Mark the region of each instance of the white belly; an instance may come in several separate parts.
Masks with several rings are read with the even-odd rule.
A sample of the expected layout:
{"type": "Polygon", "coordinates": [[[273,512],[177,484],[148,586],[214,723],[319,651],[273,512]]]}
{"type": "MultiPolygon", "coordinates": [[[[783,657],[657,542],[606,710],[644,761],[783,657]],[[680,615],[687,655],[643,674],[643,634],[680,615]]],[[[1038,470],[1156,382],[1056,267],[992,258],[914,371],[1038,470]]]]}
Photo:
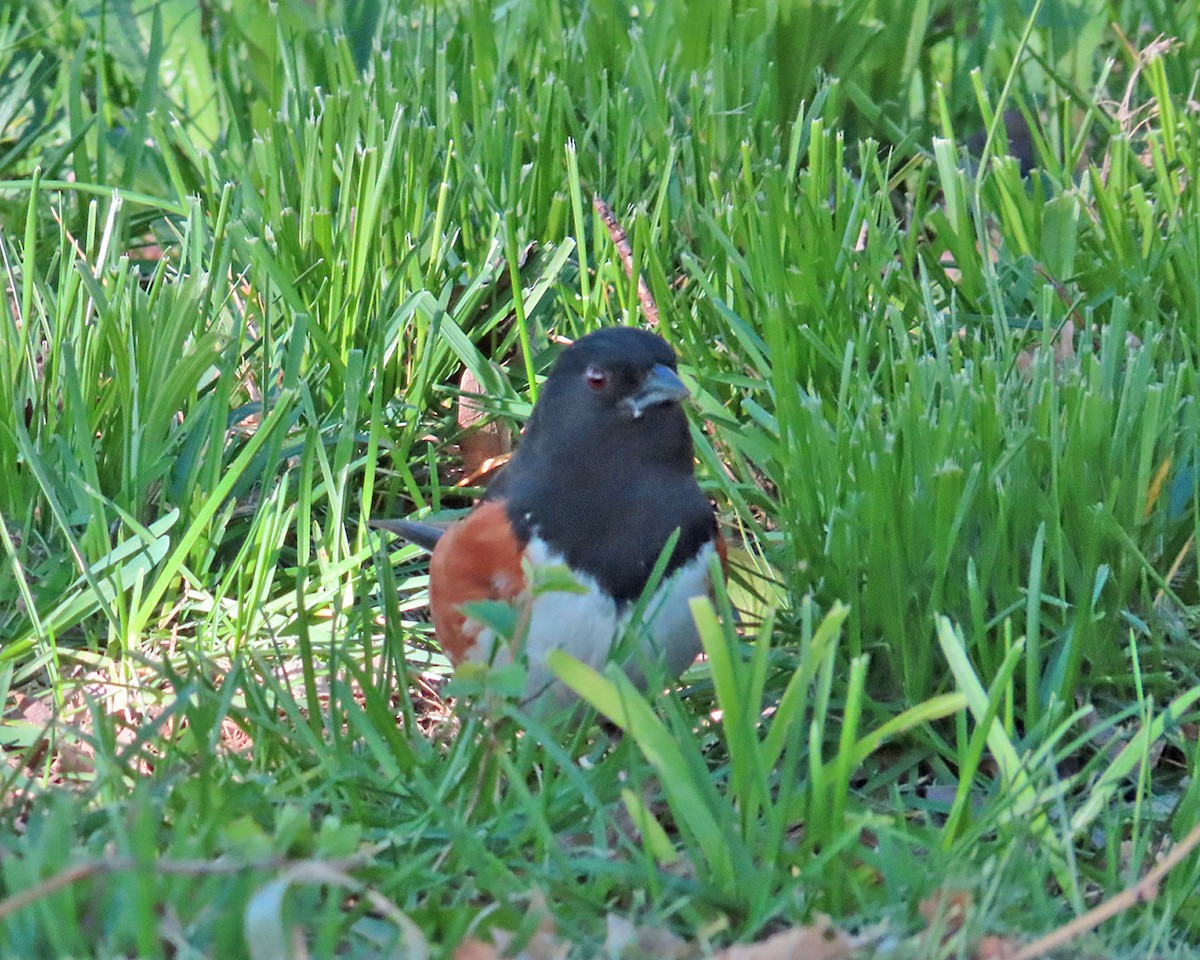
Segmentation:
{"type": "MultiPolygon", "coordinates": [[[[597,670],[602,670],[630,625],[635,603],[628,603],[619,615],[616,603],[603,594],[596,582],[587,577],[575,577],[585,592],[549,591],[534,597],[524,644],[529,661],[525,693],[538,707],[569,705],[577,696],[554,677],[545,662],[550,650],[560,649],[597,670]]],[[[631,637],[627,649],[625,672],[640,689],[646,686],[646,660],[658,662],[665,676],[674,679],[693,662],[701,646],[687,600],[709,594],[709,562],[715,548],[709,543],[697,556],[665,578],[647,607],[639,635],[631,637]]],[[[563,560],[552,553],[541,540],[533,538],[525,553],[534,566],[546,564],[562,565],[563,560]]],[[[480,634],[478,649],[489,652],[493,639],[487,629],[480,634]]],[[[495,661],[508,660],[507,651],[498,651],[495,661]]]]}

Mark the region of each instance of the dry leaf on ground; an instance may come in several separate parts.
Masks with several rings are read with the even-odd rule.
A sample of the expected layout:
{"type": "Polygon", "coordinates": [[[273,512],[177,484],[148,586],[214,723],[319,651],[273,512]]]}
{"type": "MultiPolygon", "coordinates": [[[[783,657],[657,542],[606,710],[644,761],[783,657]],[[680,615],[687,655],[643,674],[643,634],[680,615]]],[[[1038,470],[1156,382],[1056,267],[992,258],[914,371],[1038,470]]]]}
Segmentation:
{"type": "Polygon", "coordinates": [[[655,960],[688,960],[701,955],[697,946],[684,940],[666,928],[651,926],[637,926],[625,918],[610,913],[606,919],[605,955],[623,960],[639,960],[646,957],[655,960]]]}
{"type": "Polygon", "coordinates": [[[961,929],[966,918],[967,913],[973,904],[973,898],[969,892],[960,890],[938,890],[920,903],[918,911],[929,927],[936,928],[944,943],[961,929]]]}
{"type": "Polygon", "coordinates": [[[838,928],[826,917],[818,916],[813,924],[783,931],[759,943],[733,946],[714,955],[714,960],[816,960],[844,960],[852,955],[854,948],[853,942],[849,936],[838,928]]]}
{"type": "Polygon", "coordinates": [[[1013,938],[990,935],[981,938],[973,954],[974,960],[1011,960],[1021,947],[1021,943],[1013,938]]]}
{"type": "Polygon", "coordinates": [[[511,429],[505,421],[498,419],[489,420],[477,396],[486,393],[477,379],[469,370],[464,370],[460,379],[461,396],[459,402],[457,422],[463,433],[459,442],[463,474],[462,485],[477,483],[507,459],[513,448],[511,429]]]}

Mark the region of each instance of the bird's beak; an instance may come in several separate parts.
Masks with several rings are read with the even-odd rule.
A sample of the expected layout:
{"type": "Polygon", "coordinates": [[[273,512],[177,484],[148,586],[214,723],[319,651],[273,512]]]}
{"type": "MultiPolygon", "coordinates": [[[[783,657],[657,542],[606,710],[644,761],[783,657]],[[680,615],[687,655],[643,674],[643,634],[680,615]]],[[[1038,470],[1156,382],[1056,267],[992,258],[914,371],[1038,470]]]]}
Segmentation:
{"type": "Polygon", "coordinates": [[[621,402],[622,407],[629,413],[632,419],[639,419],[646,410],[654,406],[681,402],[690,396],[690,392],[673,370],[663,364],[657,364],[650,370],[637,390],[621,402]]]}

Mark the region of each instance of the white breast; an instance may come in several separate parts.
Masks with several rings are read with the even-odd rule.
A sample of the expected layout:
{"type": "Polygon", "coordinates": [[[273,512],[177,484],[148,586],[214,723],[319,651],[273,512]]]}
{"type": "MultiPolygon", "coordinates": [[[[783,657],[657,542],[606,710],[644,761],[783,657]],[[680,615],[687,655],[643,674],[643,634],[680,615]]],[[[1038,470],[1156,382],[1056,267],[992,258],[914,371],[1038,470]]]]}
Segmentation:
{"type": "MultiPolygon", "coordinates": [[[[634,604],[629,604],[618,614],[617,604],[600,590],[598,583],[586,576],[575,576],[583,592],[547,591],[533,598],[525,641],[528,660],[526,695],[539,706],[566,706],[577,697],[556,679],[545,663],[550,650],[559,649],[601,671],[630,624],[634,604]]],[[[692,663],[701,647],[687,601],[693,597],[707,595],[709,587],[709,562],[715,548],[707,543],[695,557],[664,580],[647,606],[640,635],[631,639],[625,672],[642,689],[647,681],[642,665],[648,658],[661,663],[664,674],[674,679],[692,663]]],[[[543,565],[563,565],[564,561],[535,536],[526,548],[526,559],[535,567],[543,565]]],[[[490,630],[481,630],[475,656],[486,659],[495,640],[490,630]]],[[[496,651],[495,662],[511,661],[511,650],[496,651]]]]}

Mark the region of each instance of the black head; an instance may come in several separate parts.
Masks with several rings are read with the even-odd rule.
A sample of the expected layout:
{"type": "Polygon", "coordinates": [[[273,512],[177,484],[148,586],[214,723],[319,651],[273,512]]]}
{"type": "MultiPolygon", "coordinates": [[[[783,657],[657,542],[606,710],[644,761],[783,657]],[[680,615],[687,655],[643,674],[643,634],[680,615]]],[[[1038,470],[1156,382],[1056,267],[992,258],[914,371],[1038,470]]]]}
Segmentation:
{"type": "Polygon", "coordinates": [[[690,395],[676,373],[676,353],[661,337],[643,330],[615,326],[589,334],[563,351],[543,386],[523,438],[518,456],[588,458],[593,469],[599,461],[650,463],[671,460],[691,470],[692,450],[685,416],[680,404],[690,395]]]}
{"type": "Polygon", "coordinates": [[[621,600],[636,597],[668,537],[678,528],[682,533],[671,568],[693,556],[701,543],[711,536],[714,525],[712,510],[695,482],[692,441],[682,403],[689,395],[677,374],[674,350],[658,335],[632,328],[613,327],[584,336],[562,353],[543,386],[517,451],[488,494],[506,499],[511,520],[522,537],[537,532],[576,568],[592,574],[621,600]]]}

